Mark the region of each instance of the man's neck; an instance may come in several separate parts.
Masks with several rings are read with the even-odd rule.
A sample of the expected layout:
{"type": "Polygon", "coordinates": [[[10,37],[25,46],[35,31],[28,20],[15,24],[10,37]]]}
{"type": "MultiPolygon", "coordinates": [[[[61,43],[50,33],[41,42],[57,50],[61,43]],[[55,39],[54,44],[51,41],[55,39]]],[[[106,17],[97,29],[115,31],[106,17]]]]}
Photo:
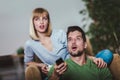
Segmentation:
{"type": "Polygon", "coordinates": [[[76,63],[80,65],[84,65],[86,62],[86,55],[85,54],[81,54],[83,55],[76,57],[72,57],[71,55],[71,59],[76,63]]]}

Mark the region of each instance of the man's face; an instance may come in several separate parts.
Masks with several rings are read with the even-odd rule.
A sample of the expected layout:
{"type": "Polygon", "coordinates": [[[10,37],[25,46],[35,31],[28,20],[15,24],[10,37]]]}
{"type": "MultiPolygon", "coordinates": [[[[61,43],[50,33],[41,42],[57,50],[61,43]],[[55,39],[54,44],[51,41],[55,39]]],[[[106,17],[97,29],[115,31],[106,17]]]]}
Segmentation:
{"type": "Polygon", "coordinates": [[[74,32],[70,32],[68,35],[68,45],[67,43],[68,47],[68,50],[71,56],[81,56],[83,54],[85,47],[86,49],[86,44],[83,40],[81,32],[77,31],[72,31],[74,32]]]}

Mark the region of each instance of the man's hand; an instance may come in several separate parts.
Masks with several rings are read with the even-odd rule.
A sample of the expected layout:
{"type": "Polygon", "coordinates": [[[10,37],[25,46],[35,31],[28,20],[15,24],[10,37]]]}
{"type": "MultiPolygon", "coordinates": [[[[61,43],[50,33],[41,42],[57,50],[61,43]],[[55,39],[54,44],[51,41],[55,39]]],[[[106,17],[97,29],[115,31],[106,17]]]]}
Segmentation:
{"type": "Polygon", "coordinates": [[[67,67],[67,65],[65,61],[64,63],[62,63],[59,65],[55,65],[54,67],[54,71],[57,75],[61,75],[66,71],[67,67]]]}
{"type": "Polygon", "coordinates": [[[42,72],[46,74],[47,76],[48,72],[48,68],[49,69],[47,65],[42,63],[41,62],[41,66],[40,64],[42,72]]]}
{"type": "Polygon", "coordinates": [[[63,73],[67,70],[67,66],[66,62],[64,62],[60,64],[59,65],[55,64],[53,73],[52,74],[52,75],[49,80],[59,80],[60,76],[63,74],[65,74],[63,73]]]}

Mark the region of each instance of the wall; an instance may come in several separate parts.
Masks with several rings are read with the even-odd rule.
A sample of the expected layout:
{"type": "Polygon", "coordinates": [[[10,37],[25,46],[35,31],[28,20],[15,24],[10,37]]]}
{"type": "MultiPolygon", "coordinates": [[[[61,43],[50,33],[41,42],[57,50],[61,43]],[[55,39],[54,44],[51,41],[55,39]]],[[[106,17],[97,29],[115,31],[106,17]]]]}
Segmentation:
{"type": "Polygon", "coordinates": [[[19,47],[24,46],[26,40],[29,39],[29,22],[32,10],[37,7],[42,7],[46,8],[49,12],[51,17],[51,20],[53,28],[62,29],[66,30],[66,27],[70,25],[78,25],[82,27],[86,22],[89,24],[89,19],[88,21],[84,22],[82,22],[82,19],[85,17],[89,17],[86,15],[84,16],[79,14],[80,10],[85,9],[84,3],[80,0],[1,0],[0,3],[0,55],[14,54],[19,47]]]}

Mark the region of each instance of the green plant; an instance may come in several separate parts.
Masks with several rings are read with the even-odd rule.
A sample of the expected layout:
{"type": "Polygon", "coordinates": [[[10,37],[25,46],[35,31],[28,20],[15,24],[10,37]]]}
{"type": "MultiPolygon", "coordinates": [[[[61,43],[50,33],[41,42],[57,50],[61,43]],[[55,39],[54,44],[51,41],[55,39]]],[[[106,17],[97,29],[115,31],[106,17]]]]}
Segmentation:
{"type": "Polygon", "coordinates": [[[120,52],[120,7],[119,3],[120,5],[120,0],[83,0],[86,4],[87,9],[90,17],[92,18],[93,22],[90,26],[88,32],[87,30],[87,35],[91,37],[90,41],[91,41],[93,49],[93,52],[96,53],[101,50],[106,48],[109,49],[114,52],[120,53],[119,50],[120,52]]]}
{"type": "Polygon", "coordinates": [[[20,54],[24,54],[24,48],[23,47],[19,47],[17,50],[17,54],[20,55],[20,54]]]}

